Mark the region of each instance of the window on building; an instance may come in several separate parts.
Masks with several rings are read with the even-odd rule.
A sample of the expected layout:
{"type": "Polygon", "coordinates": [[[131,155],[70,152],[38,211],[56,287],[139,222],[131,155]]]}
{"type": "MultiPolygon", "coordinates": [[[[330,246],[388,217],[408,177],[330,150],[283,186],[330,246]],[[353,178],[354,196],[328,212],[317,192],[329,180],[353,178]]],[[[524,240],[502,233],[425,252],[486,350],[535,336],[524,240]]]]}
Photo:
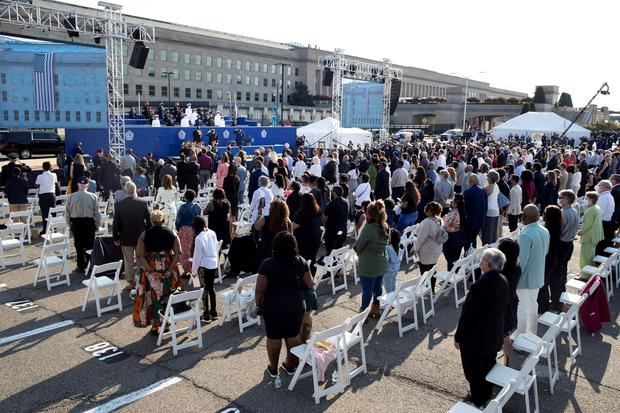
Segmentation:
{"type": "Polygon", "coordinates": [[[263,73],[268,73],[269,67],[269,65],[265,63],[263,63],[263,73]]]}
{"type": "Polygon", "coordinates": [[[196,98],[198,99],[202,99],[202,89],[198,88],[197,90],[196,88],[196,98]]]}
{"type": "Polygon", "coordinates": [[[161,96],[163,97],[167,97],[168,95],[168,87],[166,86],[161,86],[161,96]]]}
{"type": "Polygon", "coordinates": [[[208,82],[212,82],[212,73],[210,72],[206,72],[206,81],[208,82]]]}
{"type": "Polygon", "coordinates": [[[40,121],[40,111],[36,110],[38,111],[34,111],[34,120],[36,121],[40,121]]]}
{"type": "Polygon", "coordinates": [[[155,86],[153,85],[149,85],[148,90],[148,95],[151,96],[155,96],[155,86]]]}
{"type": "Polygon", "coordinates": [[[234,82],[238,85],[241,85],[242,83],[242,79],[241,75],[236,75],[236,82],[234,82]]]}
{"type": "Polygon", "coordinates": [[[242,92],[238,91],[236,93],[236,100],[239,101],[241,100],[242,96],[242,92]]]}
{"type": "Polygon", "coordinates": [[[19,121],[20,117],[20,113],[19,110],[14,110],[14,115],[13,117],[15,121],[19,121]]]}
{"type": "Polygon", "coordinates": [[[194,57],[194,61],[195,65],[202,65],[202,56],[200,55],[195,55],[194,57]]]}
{"type": "Polygon", "coordinates": [[[24,121],[29,121],[30,119],[30,115],[28,110],[25,110],[24,113],[24,121]]]}
{"type": "Polygon", "coordinates": [[[173,72],[172,75],[174,80],[179,80],[179,69],[176,68],[171,71],[173,72]]]}
{"type": "Polygon", "coordinates": [[[135,87],[135,94],[137,95],[141,95],[143,90],[142,85],[138,84],[136,84],[135,87]]]}
{"type": "Polygon", "coordinates": [[[268,95],[267,93],[263,93],[263,102],[268,102],[268,95]]]}
{"type": "Polygon", "coordinates": [[[290,88],[291,86],[291,82],[289,79],[287,82],[287,87],[290,88]]]}
{"type": "Polygon", "coordinates": [[[95,102],[96,104],[100,104],[101,102],[101,96],[99,92],[95,92],[94,94],[95,98],[95,102]]]}
{"type": "Polygon", "coordinates": [[[206,98],[208,99],[212,99],[213,96],[212,89],[207,89],[206,98]]]}
{"type": "Polygon", "coordinates": [[[65,111],[65,120],[66,122],[70,122],[71,120],[71,112],[69,111],[65,111]]]}
{"type": "Polygon", "coordinates": [[[148,56],[148,60],[154,60],[154,58],[155,50],[153,49],[149,49],[148,56]]]}
{"type": "Polygon", "coordinates": [[[0,83],[2,84],[6,84],[7,82],[6,74],[4,73],[0,73],[0,83]]]}
{"type": "Polygon", "coordinates": [[[287,76],[291,76],[292,70],[291,66],[287,66],[287,76]]]}
{"type": "Polygon", "coordinates": [[[81,113],[80,111],[76,111],[75,114],[75,118],[77,122],[80,122],[81,120],[81,113]]]}
{"type": "Polygon", "coordinates": [[[55,86],[56,84],[56,87],[59,83],[59,76],[56,74],[53,75],[53,80],[55,86]]]}
{"type": "Polygon", "coordinates": [[[276,81],[276,79],[274,78],[272,79],[271,80],[271,87],[274,87],[275,88],[277,84],[276,81]]]}
{"type": "Polygon", "coordinates": [[[296,67],[295,70],[295,76],[299,76],[299,68],[296,67]]]}
{"type": "Polygon", "coordinates": [[[96,122],[101,122],[101,121],[102,115],[101,117],[101,112],[96,112],[96,122]]]}
{"type": "Polygon", "coordinates": [[[241,70],[242,64],[241,60],[236,60],[236,70],[241,70]]]}
{"type": "Polygon", "coordinates": [[[271,73],[274,74],[276,73],[276,65],[272,64],[271,67],[271,73]]]}
{"type": "Polygon", "coordinates": [[[123,91],[124,95],[128,95],[129,93],[129,84],[125,83],[124,83],[123,87],[123,91]]]}
{"type": "Polygon", "coordinates": [[[217,73],[216,76],[216,82],[218,83],[222,83],[222,75],[221,73],[217,73]]]}
{"type": "Polygon", "coordinates": [[[3,113],[3,119],[4,121],[8,121],[9,119],[9,112],[8,110],[4,110],[3,113]]]}
{"type": "Polygon", "coordinates": [[[185,88],[185,98],[191,98],[191,88],[185,88]]]}
{"type": "Polygon", "coordinates": [[[184,80],[188,81],[191,80],[191,70],[189,69],[184,69],[184,80]]]}
{"type": "Polygon", "coordinates": [[[160,61],[167,61],[167,50],[160,50],[160,61]]]}
{"type": "Polygon", "coordinates": [[[200,71],[196,71],[195,74],[195,79],[196,81],[200,81],[201,83],[202,79],[202,72],[200,71]]]}
{"type": "Polygon", "coordinates": [[[87,122],[91,122],[92,120],[92,115],[90,111],[86,111],[85,114],[86,120],[87,122]]]}
{"type": "Polygon", "coordinates": [[[250,76],[246,76],[245,79],[245,83],[246,85],[250,85],[251,83],[250,76]]]}
{"type": "Polygon", "coordinates": [[[8,95],[6,91],[2,91],[2,100],[3,102],[7,102],[8,100],[8,95]]]}
{"type": "Polygon", "coordinates": [[[50,121],[50,112],[45,112],[45,121],[50,121]]]}
{"type": "Polygon", "coordinates": [[[226,82],[227,84],[231,84],[232,82],[232,76],[231,74],[227,74],[226,77],[226,82]]]}
{"type": "Polygon", "coordinates": [[[267,78],[263,78],[263,87],[268,87],[268,80],[267,78]]]}
{"type": "MultiPolygon", "coordinates": [[[[128,75],[128,66],[127,64],[123,64],[123,75],[126,76],[128,75]]],[[[76,85],[78,85],[78,82],[76,81],[76,85]]],[[[77,81],[78,79],[76,78],[77,81]]]]}
{"type": "Polygon", "coordinates": [[[149,65],[148,70],[148,76],[153,77],[155,76],[155,66],[151,65],[149,65]]]}
{"type": "Polygon", "coordinates": [[[134,75],[140,77],[138,76],[142,76],[142,72],[144,72],[140,69],[135,69],[134,71],[134,75]]]}
{"type": "Polygon", "coordinates": [[[173,97],[177,97],[176,98],[180,97],[180,88],[178,87],[174,87],[173,90],[173,97]]]}
{"type": "Polygon", "coordinates": [[[174,63],[178,63],[179,59],[179,52],[177,51],[173,51],[172,54],[172,62],[174,63]]]}
{"type": "Polygon", "coordinates": [[[164,67],[163,66],[160,70],[160,74],[162,78],[164,78],[168,76],[168,69],[164,67]]]}
{"type": "Polygon", "coordinates": [[[212,57],[210,56],[206,56],[206,66],[210,67],[211,65],[212,67],[212,57]]]}
{"type": "Polygon", "coordinates": [[[259,102],[260,98],[259,93],[255,93],[254,96],[254,100],[255,102],[259,102]]]}
{"type": "Polygon", "coordinates": [[[184,53],[184,63],[186,64],[190,64],[191,62],[191,55],[188,53],[184,53]]]}
{"type": "Polygon", "coordinates": [[[218,57],[216,60],[216,65],[218,68],[222,68],[222,58],[218,57]]]}
{"type": "Polygon", "coordinates": [[[271,98],[271,102],[275,102],[276,101],[276,97],[275,93],[272,93],[271,98]]]}
{"type": "Polygon", "coordinates": [[[219,100],[223,99],[222,98],[222,90],[217,90],[216,93],[216,98],[219,100]]]}
{"type": "Polygon", "coordinates": [[[226,68],[228,69],[232,69],[232,59],[227,59],[226,62],[226,68]]]}
{"type": "Polygon", "coordinates": [[[255,87],[259,86],[259,84],[260,80],[259,77],[254,77],[254,86],[257,86],[255,87]]]}
{"type": "Polygon", "coordinates": [[[255,72],[259,72],[259,64],[258,62],[254,62],[254,70],[255,72]]]}
{"type": "Polygon", "coordinates": [[[251,94],[250,92],[246,92],[245,99],[246,101],[250,101],[251,99],[251,94]]]}
{"type": "Polygon", "coordinates": [[[61,114],[60,111],[55,111],[55,121],[58,122],[60,121],[61,114]]]}
{"type": "Polygon", "coordinates": [[[248,61],[246,61],[245,64],[245,69],[246,71],[250,71],[251,65],[252,64],[248,61]]]}

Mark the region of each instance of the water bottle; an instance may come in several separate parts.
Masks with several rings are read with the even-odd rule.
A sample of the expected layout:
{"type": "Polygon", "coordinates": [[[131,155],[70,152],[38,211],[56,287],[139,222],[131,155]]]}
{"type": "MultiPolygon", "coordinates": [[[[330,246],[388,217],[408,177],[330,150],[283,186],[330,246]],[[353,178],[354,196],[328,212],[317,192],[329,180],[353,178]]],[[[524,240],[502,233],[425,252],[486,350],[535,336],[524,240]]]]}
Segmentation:
{"type": "Polygon", "coordinates": [[[274,384],[276,389],[280,389],[282,385],[282,383],[281,379],[279,375],[277,375],[274,381],[274,384]]]}
{"type": "Polygon", "coordinates": [[[332,383],[334,383],[334,384],[338,382],[338,374],[336,370],[334,370],[331,377],[332,383]]]}

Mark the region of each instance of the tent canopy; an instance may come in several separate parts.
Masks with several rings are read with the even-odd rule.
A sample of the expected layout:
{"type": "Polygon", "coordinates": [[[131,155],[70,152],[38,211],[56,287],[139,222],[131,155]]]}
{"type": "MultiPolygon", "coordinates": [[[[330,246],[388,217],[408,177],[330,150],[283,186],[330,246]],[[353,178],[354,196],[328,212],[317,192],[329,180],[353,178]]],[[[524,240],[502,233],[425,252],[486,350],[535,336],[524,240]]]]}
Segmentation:
{"type": "MultiPolygon", "coordinates": [[[[503,139],[507,139],[510,134],[515,135],[530,135],[541,134],[551,135],[555,133],[559,135],[570,125],[571,121],[560,116],[552,112],[528,112],[507,121],[493,128],[492,133],[496,138],[503,139]]],[[[565,135],[570,139],[571,138],[578,142],[581,137],[590,137],[590,131],[574,123],[565,135]]]]}
{"type": "Polygon", "coordinates": [[[334,144],[346,146],[351,141],[356,147],[358,143],[362,145],[372,142],[372,133],[363,129],[355,128],[341,128],[337,119],[329,117],[303,127],[297,128],[297,136],[305,136],[307,144],[312,147],[317,146],[319,142],[324,142],[326,147],[332,147],[334,144]]]}

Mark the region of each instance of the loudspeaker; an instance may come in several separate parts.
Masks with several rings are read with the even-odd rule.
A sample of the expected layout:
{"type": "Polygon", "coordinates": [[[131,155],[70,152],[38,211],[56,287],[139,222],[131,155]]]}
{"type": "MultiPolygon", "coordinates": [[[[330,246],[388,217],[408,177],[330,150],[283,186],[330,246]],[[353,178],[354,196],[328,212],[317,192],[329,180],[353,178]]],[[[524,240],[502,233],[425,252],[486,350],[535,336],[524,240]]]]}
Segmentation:
{"type": "Polygon", "coordinates": [[[322,85],[325,86],[331,86],[333,81],[333,72],[331,69],[327,68],[325,68],[323,74],[323,80],[322,85]]]}
{"type": "Polygon", "coordinates": [[[145,65],[149,52],[149,48],[145,47],[142,42],[135,42],[134,46],[130,60],[129,65],[137,69],[144,69],[145,65]]]}
{"type": "Polygon", "coordinates": [[[391,90],[390,111],[390,115],[393,115],[398,105],[400,96],[401,86],[401,80],[397,79],[392,79],[391,84],[391,90]]]}
{"type": "Polygon", "coordinates": [[[68,19],[64,19],[63,24],[63,25],[67,30],[68,35],[72,38],[75,37],[79,37],[79,32],[74,30],[72,30],[76,28],[76,17],[69,17],[68,19]]]}

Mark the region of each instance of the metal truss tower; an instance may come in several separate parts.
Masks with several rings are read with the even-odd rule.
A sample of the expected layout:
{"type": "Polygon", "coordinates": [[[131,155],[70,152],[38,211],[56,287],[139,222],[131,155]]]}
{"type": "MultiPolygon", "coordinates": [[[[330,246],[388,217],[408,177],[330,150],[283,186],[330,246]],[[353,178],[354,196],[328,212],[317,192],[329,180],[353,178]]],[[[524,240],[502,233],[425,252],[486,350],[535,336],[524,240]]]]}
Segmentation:
{"type": "Polygon", "coordinates": [[[380,82],[384,84],[382,121],[380,133],[381,137],[386,137],[388,133],[390,120],[391,86],[392,79],[402,80],[403,73],[402,69],[394,68],[389,59],[384,59],[382,63],[371,63],[345,58],[343,49],[336,49],[333,55],[319,57],[318,62],[319,67],[323,69],[328,69],[333,72],[332,89],[332,116],[341,123],[342,117],[343,78],[348,78],[372,82],[380,82]]]}
{"type": "Polygon", "coordinates": [[[123,45],[124,41],[148,43],[155,43],[155,33],[154,28],[138,24],[128,24],[124,19],[121,11],[123,6],[101,1],[97,4],[104,9],[104,17],[79,15],[75,12],[61,11],[19,1],[0,0],[0,22],[24,27],[59,32],[66,32],[71,36],[76,37],[80,36],[93,39],[96,44],[104,38],[106,49],[107,89],[108,97],[108,136],[109,150],[113,157],[117,159],[125,153],[125,130],[123,80],[123,45]]]}

